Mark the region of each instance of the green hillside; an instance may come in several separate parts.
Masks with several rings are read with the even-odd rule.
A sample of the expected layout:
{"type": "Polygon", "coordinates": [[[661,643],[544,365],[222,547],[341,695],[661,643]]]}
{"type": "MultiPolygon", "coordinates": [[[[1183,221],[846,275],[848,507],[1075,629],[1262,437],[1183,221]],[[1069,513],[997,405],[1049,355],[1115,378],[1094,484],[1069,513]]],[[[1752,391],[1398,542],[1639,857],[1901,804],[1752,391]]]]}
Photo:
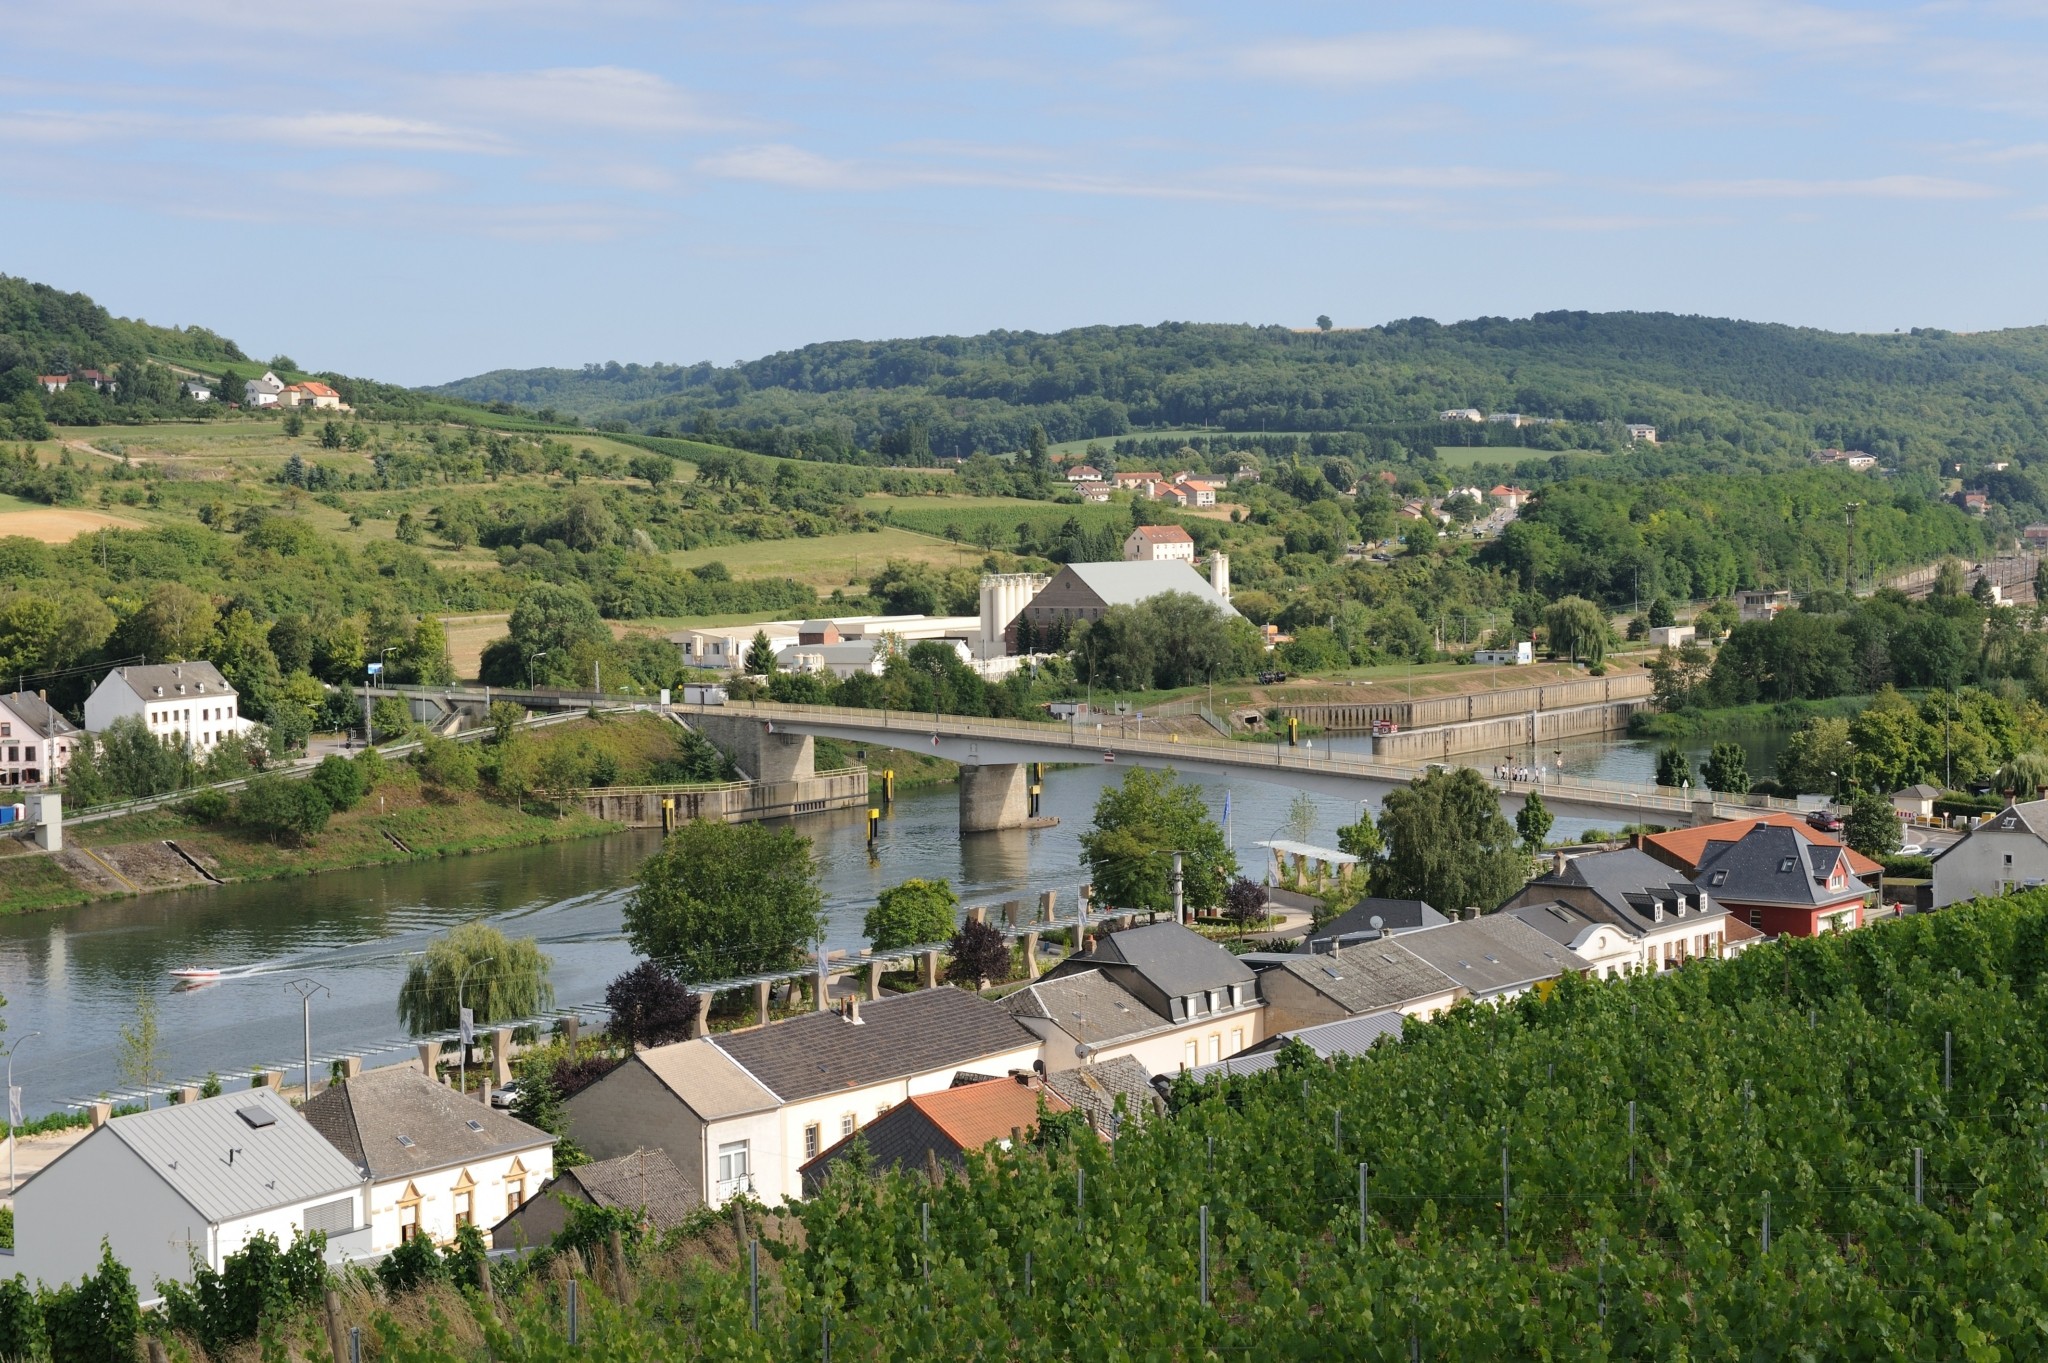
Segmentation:
{"type": "Polygon", "coordinates": [[[1323,335],[1270,326],[1189,323],[816,344],[733,366],[605,363],[577,369],[497,370],[433,390],[472,401],[502,402],[651,431],[774,430],[787,451],[868,451],[897,460],[1019,449],[1036,423],[1056,442],[1127,437],[1150,430],[1352,433],[1403,444],[1503,442],[1550,450],[1612,446],[1624,421],[1656,424],[1665,438],[1760,452],[1803,453],[1814,443],[1864,447],[1885,456],[2037,449],[2048,443],[2048,330],[2037,328],[1971,335],[1932,331],[1872,336],[1672,314],[1552,312],[1525,319],[1483,318],[1444,326],[1424,318],[1323,335]],[[1563,419],[1565,427],[1444,429],[1437,412],[1467,406],[1563,419]]]}

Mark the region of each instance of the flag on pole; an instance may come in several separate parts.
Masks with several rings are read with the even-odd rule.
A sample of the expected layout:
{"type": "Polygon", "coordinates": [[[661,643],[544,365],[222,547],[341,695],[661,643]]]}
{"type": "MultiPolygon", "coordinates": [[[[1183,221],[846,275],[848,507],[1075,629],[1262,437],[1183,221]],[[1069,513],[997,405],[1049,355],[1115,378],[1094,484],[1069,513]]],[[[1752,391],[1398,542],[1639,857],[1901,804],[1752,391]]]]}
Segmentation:
{"type": "Polygon", "coordinates": [[[470,1008],[464,1007],[460,1009],[459,1020],[460,1038],[462,1045],[466,1048],[472,1045],[474,1040],[474,1011],[470,1008]]]}

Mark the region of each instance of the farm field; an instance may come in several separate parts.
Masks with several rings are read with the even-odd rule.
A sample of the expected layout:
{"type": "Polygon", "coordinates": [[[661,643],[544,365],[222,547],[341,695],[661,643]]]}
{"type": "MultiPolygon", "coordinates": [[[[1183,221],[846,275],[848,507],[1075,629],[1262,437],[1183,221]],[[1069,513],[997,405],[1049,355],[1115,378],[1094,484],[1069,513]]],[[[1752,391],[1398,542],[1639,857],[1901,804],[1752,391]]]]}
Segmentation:
{"type": "Polygon", "coordinates": [[[1461,446],[1437,446],[1434,451],[1440,463],[1453,468],[1469,468],[1484,464],[1497,464],[1509,467],[1528,459],[1549,459],[1560,454],[1578,457],[1603,457],[1604,451],[1591,450],[1548,451],[1515,447],[1461,446]]]}
{"type": "Polygon", "coordinates": [[[994,544],[1003,548],[1015,542],[1017,525],[1028,522],[1040,533],[1059,526],[1071,517],[1090,530],[1106,524],[1122,528],[1129,524],[1129,510],[1124,504],[1076,504],[1050,503],[1005,497],[965,499],[909,500],[876,493],[859,498],[857,505],[864,511],[887,512],[893,524],[942,537],[950,525],[960,530],[963,545],[974,546],[982,543],[981,529],[986,525],[994,530],[994,544]]]}
{"type": "Polygon", "coordinates": [[[982,552],[968,539],[957,546],[931,533],[893,527],[872,533],[860,532],[814,537],[711,546],[672,553],[669,560],[689,569],[714,561],[722,562],[735,577],[790,577],[823,593],[864,583],[891,559],[953,568],[978,564],[982,552]]]}
{"type": "Polygon", "coordinates": [[[137,520],[82,509],[48,507],[0,496],[0,538],[25,537],[47,544],[67,543],[81,535],[105,528],[120,529],[139,528],[143,523],[137,520]]]}

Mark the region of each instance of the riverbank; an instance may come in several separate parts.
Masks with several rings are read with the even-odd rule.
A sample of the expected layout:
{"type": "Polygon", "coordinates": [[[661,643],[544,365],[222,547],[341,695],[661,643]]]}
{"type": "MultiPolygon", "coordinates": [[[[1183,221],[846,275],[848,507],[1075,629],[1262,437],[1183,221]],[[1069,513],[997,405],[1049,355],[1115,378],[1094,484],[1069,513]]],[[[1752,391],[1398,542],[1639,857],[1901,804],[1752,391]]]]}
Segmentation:
{"type": "Polygon", "coordinates": [[[1824,699],[1749,704],[1741,706],[1675,711],[1638,711],[1630,720],[1627,732],[1630,737],[1645,739],[1682,739],[1706,737],[1734,730],[1795,730],[1814,717],[1850,718],[1868,706],[1872,698],[1866,694],[1824,699]]]}
{"type": "Polygon", "coordinates": [[[333,816],[325,828],[298,847],[270,841],[225,823],[205,821],[177,805],[68,829],[66,851],[53,855],[22,851],[0,860],[0,914],[31,912],[177,889],[301,877],[329,871],[412,862],[543,844],[621,831],[622,825],[529,801],[524,808],[479,792],[450,792],[424,783],[410,765],[392,764],[373,792],[356,808],[333,816]]]}
{"type": "Polygon", "coordinates": [[[957,763],[904,749],[881,747],[858,749],[852,744],[829,738],[816,738],[814,742],[814,765],[820,772],[864,764],[870,774],[871,801],[881,799],[884,771],[893,772],[895,790],[899,794],[958,782],[960,769],[957,763]]]}

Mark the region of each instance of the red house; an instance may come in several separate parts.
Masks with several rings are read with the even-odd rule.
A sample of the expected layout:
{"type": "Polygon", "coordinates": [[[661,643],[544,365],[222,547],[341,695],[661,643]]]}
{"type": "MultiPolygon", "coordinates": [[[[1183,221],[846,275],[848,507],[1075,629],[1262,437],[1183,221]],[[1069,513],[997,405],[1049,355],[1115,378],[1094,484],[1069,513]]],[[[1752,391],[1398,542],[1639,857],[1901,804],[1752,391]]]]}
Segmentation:
{"type": "Polygon", "coordinates": [[[1709,841],[1692,878],[1726,908],[1731,919],[1742,921],[1768,935],[1815,936],[1825,932],[1851,930],[1863,926],[1865,909],[1876,890],[1853,872],[1846,847],[1809,842],[1788,826],[1758,824],[1736,841],[1709,841]]]}

